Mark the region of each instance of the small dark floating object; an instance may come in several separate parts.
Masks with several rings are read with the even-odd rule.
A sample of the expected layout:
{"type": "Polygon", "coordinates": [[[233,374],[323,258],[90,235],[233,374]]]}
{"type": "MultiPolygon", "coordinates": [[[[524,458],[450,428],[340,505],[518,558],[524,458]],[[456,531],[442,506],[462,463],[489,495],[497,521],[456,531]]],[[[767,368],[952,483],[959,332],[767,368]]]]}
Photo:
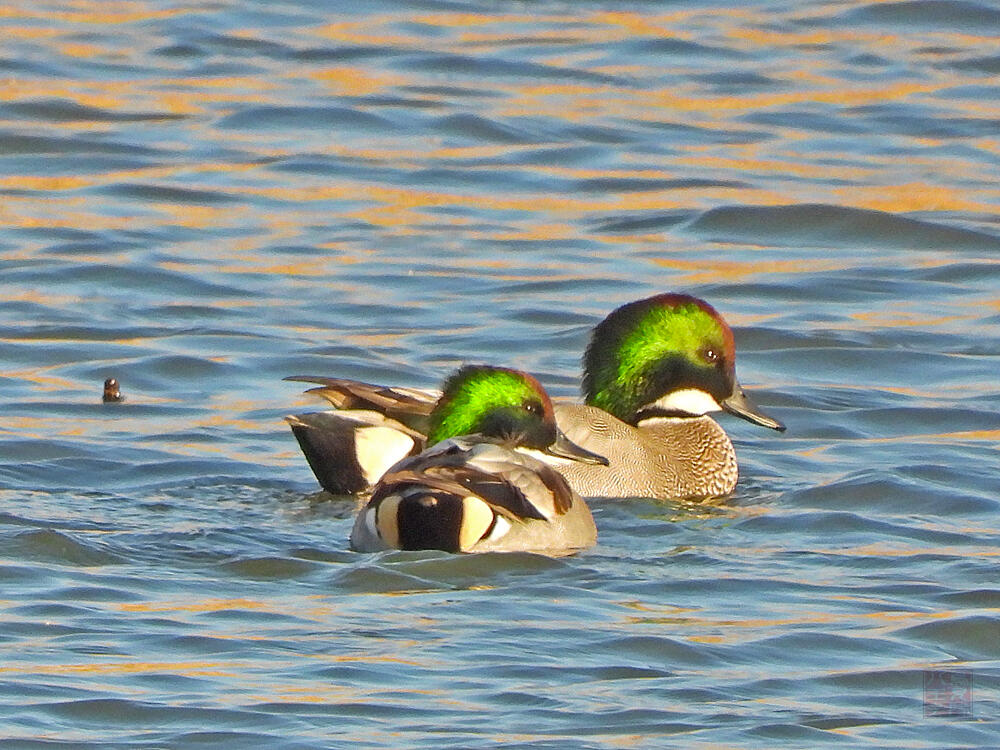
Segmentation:
{"type": "Polygon", "coordinates": [[[123,401],[124,397],[121,393],[118,382],[116,378],[107,378],[104,383],[104,388],[102,400],[106,403],[115,403],[123,401]]]}

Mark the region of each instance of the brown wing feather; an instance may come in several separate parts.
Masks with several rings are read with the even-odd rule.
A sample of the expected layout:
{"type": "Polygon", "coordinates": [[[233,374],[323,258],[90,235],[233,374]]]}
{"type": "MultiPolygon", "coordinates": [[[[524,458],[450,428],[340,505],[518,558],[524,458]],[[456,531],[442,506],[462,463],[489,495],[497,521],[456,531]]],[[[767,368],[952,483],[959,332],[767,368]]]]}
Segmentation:
{"type": "Polygon", "coordinates": [[[451,493],[461,497],[472,495],[479,497],[501,514],[514,520],[531,518],[545,520],[545,516],[529,501],[518,487],[501,475],[490,473],[464,464],[461,452],[448,452],[437,455],[429,463],[427,454],[402,461],[382,478],[372,497],[372,502],[398,491],[401,485],[419,485],[451,493]]]}
{"type": "Polygon", "coordinates": [[[426,433],[426,422],[437,400],[430,394],[414,395],[420,392],[406,389],[397,389],[353,380],[312,376],[297,375],[284,378],[289,381],[315,383],[320,387],[308,389],[307,393],[315,394],[331,403],[335,408],[343,410],[355,409],[372,410],[386,415],[422,432],[426,433]]]}
{"type": "Polygon", "coordinates": [[[557,514],[561,515],[567,512],[573,504],[574,493],[564,476],[549,465],[539,462],[539,466],[535,467],[535,472],[539,478],[552,493],[554,508],[557,514]]]}

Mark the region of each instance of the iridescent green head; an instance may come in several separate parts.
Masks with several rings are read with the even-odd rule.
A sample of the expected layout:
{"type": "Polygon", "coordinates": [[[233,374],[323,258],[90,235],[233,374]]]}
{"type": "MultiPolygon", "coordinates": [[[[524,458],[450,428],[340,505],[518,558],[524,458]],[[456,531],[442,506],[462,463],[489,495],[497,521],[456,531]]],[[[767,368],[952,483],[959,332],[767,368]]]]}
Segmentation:
{"type": "Polygon", "coordinates": [[[453,437],[468,435],[479,435],[508,443],[515,447],[532,448],[546,453],[587,463],[607,463],[604,458],[591,453],[570,442],[557,427],[551,400],[536,378],[519,370],[470,364],[459,369],[446,380],[442,394],[430,416],[428,446],[453,437]]]}
{"type": "Polygon", "coordinates": [[[703,300],[684,294],[663,294],[624,305],[613,311],[594,330],[584,357],[583,395],[589,405],[598,407],[633,425],[646,418],[666,416],[696,416],[723,409],[756,423],[776,429],[784,429],[783,425],[758,411],[746,398],[735,376],[735,349],[732,331],[716,310],[703,300]]]}

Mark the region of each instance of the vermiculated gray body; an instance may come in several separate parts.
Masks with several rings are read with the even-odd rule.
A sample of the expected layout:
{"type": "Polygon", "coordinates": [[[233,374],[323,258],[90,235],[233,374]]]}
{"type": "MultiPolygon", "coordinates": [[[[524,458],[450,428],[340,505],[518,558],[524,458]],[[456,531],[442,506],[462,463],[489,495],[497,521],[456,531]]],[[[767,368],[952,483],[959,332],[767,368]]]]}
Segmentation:
{"type": "Polygon", "coordinates": [[[585,497],[697,498],[724,495],[734,491],[738,475],[738,468],[732,443],[722,428],[709,416],[647,420],[638,427],[632,427],[600,409],[580,404],[557,404],[555,410],[558,425],[572,441],[607,458],[610,466],[590,466],[561,461],[557,467],[575,491],[585,497]]]}

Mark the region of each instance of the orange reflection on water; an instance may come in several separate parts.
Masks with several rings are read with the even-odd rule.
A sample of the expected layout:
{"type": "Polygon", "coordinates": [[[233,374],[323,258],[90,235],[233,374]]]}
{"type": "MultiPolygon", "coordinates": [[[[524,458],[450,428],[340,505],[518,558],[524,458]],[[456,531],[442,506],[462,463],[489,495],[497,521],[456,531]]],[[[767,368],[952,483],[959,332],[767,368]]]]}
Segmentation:
{"type": "MultiPolygon", "coordinates": [[[[697,11],[664,13],[642,13],[630,11],[599,11],[592,14],[588,20],[594,24],[601,24],[619,28],[624,37],[631,39],[641,36],[657,38],[671,38],[675,36],[686,39],[692,37],[692,33],[678,32],[675,27],[683,21],[696,15],[697,11]]],[[[740,9],[728,9],[727,16],[733,20],[744,15],[740,9]]],[[[601,29],[602,35],[607,33],[606,29],[601,29]]],[[[572,18],[568,16],[567,21],[572,22],[572,18]]]]}
{"type": "MultiPolygon", "coordinates": [[[[663,123],[731,134],[758,131],[742,116],[816,104],[846,107],[861,105],[924,102],[964,81],[961,73],[942,71],[931,80],[852,81],[844,76],[835,54],[821,47],[849,46],[878,53],[911,54],[916,39],[855,28],[794,31],[803,13],[792,8],[782,16],[790,25],[751,9],[730,9],[722,18],[699,11],[575,11],[563,13],[392,12],[297,29],[317,44],[378,45],[406,52],[486,54],[517,44],[529,49],[532,63],[596,73],[617,71],[642,83],[657,73],[643,57],[605,60],[586,46],[640,40],[718,44],[719,35],[754,53],[800,51],[766,72],[776,85],[722,95],[692,79],[659,86],[631,86],[615,80],[543,79],[512,75],[483,76],[474,67],[427,71],[398,69],[379,60],[264,67],[268,74],[184,76],[168,71],[160,78],[125,80],[48,80],[11,76],[0,98],[21,103],[56,98],[114,112],[212,113],[203,121],[191,119],[188,137],[202,142],[237,143],[255,156],[280,158],[290,151],[251,128],[216,129],[217,118],[240,110],[240,104],[288,104],[288,88],[316,81],[332,96],[411,95],[405,87],[424,86],[419,97],[449,105],[449,95],[433,91],[435,83],[485,89],[495,98],[481,107],[484,118],[545,116],[557,123],[586,123],[612,130],[625,120],[652,126],[663,123]],[[434,27],[425,35],[418,26],[434,27]]],[[[598,193],[496,191],[403,189],[388,181],[374,184],[346,174],[311,185],[273,176],[257,163],[199,163],[90,174],[10,175],[0,180],[4,188],[35,192],[33,196],[9,196],[0,209],[0,220],[17,227],[90,227],[96,230],[131,229],[134,222],[205,229],[257,222],[265,227],[256,240],[238,240],[253,249],[294,236],[315,217],[300,212],[260,211],[239,204],[239,197],[259,196],[291,203],[344,202],[352,206],[336,217],[361,219],[395,235],[424,234],[430,221],[461,226],[463,218],[444,219],[429,209],[444,207],[524,212],[495,234],[497,240],[579,238],[588,233],[578,222],[606,212],[699,208],[723,203],[774,205],[797,201],[801,185],[785,178],[802,176],[811,180],[810,199],[889,211],[990,211],[1000,199],[998,190],[976,192],[923,182],[882,185],[888,160],[873,154],[862,167],[838,153],[798,152],[796,143],[812,136],[793,124],[780,129],[781,151],[770,138],[756,143],[681,143],[669,158],[670,170],[644,166],[634,170],[531,166],[521,168],[573,178],[638,176],[679,180],[706,172],[723,180],[749,175],[742,185],[635,191],[610,184],[598,193]],[[117,217],[88,209],[93,199],[52,204],[50,194],[131,181],[174,180],[188,188],[218,191],[235,200],[220,205],[135,199],[138,212],[156,211],[156,217],[117,217]],[[212,186],[199,184],[198,173],[212,173],[212,186]],[[240,179],[259,168],[258,182],[240,179]],[[239,173],[238,179],[215,179],[224,173],[239,173]],[[831,180],[850,181],[850,187],[832,186],[831,180]]],[[[405,138],[375,132],[355,145],[317,138],[317,151],[414,171],[449,160],[505,158],[516,164],[521,153],[547,144],[508,143],[460,146],[429,133],[408,149],[405,138]]],[[[80,1],[62,13],[43,8],[3,8],[0,17],[65,22],[65,29],[23,25],[19,33],[64,37],[48,44],[68,56],[116,55],[134,58],[144,50],[76,39],[68,23],[117,25],[184,14],[184,8],[164,10],[146,3],[80,1]]],[[[81,112],[80,120],[40,119],[40,128],[69,132],[113,132],[117,125],[81,112]]],[[[989,39],[972,34],[934,33],[933,38],[963,50],[980,49],[989,39]]],[[[949,106],[984,120],[996,113],[990,102],[951,98],[949,106]]],[[[309,273],[279,264],[261,265],[257,273],[309,273]]],[[[597,238],[603,242],[656,240],[653,234],[597,238]]],[[[227,31],[229,36],[254,40],[259,29],[227,31]]],[[[973,147],[997,151],[997,139],[976,139],[973,147]]],[[[809,17],[839,15],[839,8],[810,9],[809,17]]],[[[672,54],[667,59],[680,71],[688,63],[672,54]]],[[[928,169],[945,162],[927,157],[928,169]]],[[[966,165],[953,160],[956,173],[966,165]]]]}
{"type": "Polygon", "coordinates": [[[784,261],[779,260],[719,261],[702,259],[694,260],[685,260],[674,258],[655,258],[651,261],[659,266],[682,272],[677,278],[679,282],[692,284],[714,282],[721,280],[741,282],[758,275],[799,273],[810,274],[826,271],[842,270],[847,266],[844,261],[811,259],[807,260],[800,259],[784,261]]]}
{"type": "Polygon", "coordinates": [[[402,75],[377,72],[359,67],[329,67],[322,70],[310,73],[310,77],[321,81],[330,87],[334,94],[347,96],[370,96],[408,83],[410,79],[402,75]]]}
{"type": "Polygon", "coordinates": [[[756,27],[754,28],[730,28],[725,33],[732,38],[745,40],[756,46],[765,47],[792,47],[797,48],[813,46],[822,47],[843,42],[860,43],[874,47],[882,46],[886,47],[899,46],[900,37],[881,32],[877,33],[870,33],[857,30],[843,31],[829,30],[793,32],[756,27]]]}
{"type": "MultiPolygon", "coordinates": [[[[0,376],[6,378],[34,383],[39,391],[54,391],[71,390],[78,387],[77,383],[61,376],[49,374],[52,370],[63,368],[63,364],[49,366],[14,370],[0,370],[0,376]]],[[[24,344],[24,340],[14,339],[0,339],[0,342],[9,343],[24,344]]],[[[17,419],[6,416],[3,421],[3,426],[9,426],[17,419]]]]}
{"type": "MultiPolygon", "coordinates": [[[[60,36],[63,32],[59,29],[43,26],[21,26],[10,24],[4,24],[3,33],[6,39],[21,39],[38,40],[60,36]]],[[[7,6],[0,6],[0,19],[9,18],[25,18],[29,16],[7,6]]]]}
{"type": "Polygon", "coordinates": [[[170,18],[185,15],[189,10],[180,7],[167,10],[152,10],[145,3],[122,0],[75,0],[70,4],[75,10],[52,10],[44,7],[32,6],[25,8],[6,6],[0,8],[0,18],[36,19],[46,21],[59,21],[97,25],[134,23],[135,22],[170,18]]]}
{"type": "Polygon", "coordinates": [[[953,187],[937,183],[914,182],[897,185],[855,185],[849,188],[836,188],[831,191],[845,204],[888,212],[947,211],[993,213],[1000,202],[1000,190],[988,191],[970,191],[964,188],[953,187]],[[981,200],[972,200],[977,195],[981,200]]]}
{"type": "Polygon", "coordinates": [[[237,609],[242,610],[276,612],[275,607],[262,601],[244,598],[218,598],[197,601],[173,602],[154,601],[138,602],[124,602],[117,605],[120,610],[127,612],[157,613],[170,612],[193,612],[197,613],[216,612],[237,609]]]}
{"type": "MultiPolygon", "coordinates": [[[[626,616],[622,621],[628,625],[668,625],[690,630],[682,636],[686,641],[700,643],[737,643],[758,638],[762,635],[753,631],[765,631],[775,629],[784,633],[790,627],[825,625],[852,626],[859,636],[867,638],[875,635],[929,622],[951,619],[961,615],[961,611],[949,610],[931,612],[919,610],[890,610],[851,612],[836,608],[829,611],[795,609],[793,615],[768,617],[722,618],[700,615],[697,611],[685,612],[670,610],[661,615],[655,615],[658,605],[649,605],[649,615],[626,616]]],[[[858,600],[869,606],[872,602],[865,598],[834,596],[834,600],[858,600]]],[[[817,551],[817,553],[835,556],[843,553],[840,549],[817,551]]],[[[624,606],[636,610],[638,602],[625,602],[624,606]]],[[[914,549],[905,554],[923,554],[924,550],[914,549]]],[[[964,554],[951,549],[949,555],[964,554]]],[[[809,585],[818,585],[818,581],[810,580],[809,585]]]]}
{"type": "Polygon", "coordinates": [[[931,315],[919,312],[883,310],[882,311],[860,312],[851,313],[848,317],[853,320],[872,324],[876,327],[904,327],[927,328],[938,326],[964,320],[978,320],[982,315],[976,311],[965,314],[945,315],[931,315]]]}
{"type": "Polygon", "coordinates": [[[383,26],[389,26],[396,20],[396,16],[384,15],[382,16],[372,16],[360,21],[345,21],[332,23],[313,29],[313,33],[323,38],[363,46],[386,46],[419,49],[425,44],[425,40],[417,36],[410,36],[394,31],[383,30],[383,26]]]}
{"type": "MultiPolygon", "coordinates": [[[[833,443],[814,446],[807,449],[792,451],[796,454],[812,459],[834,461],[841,460],[834,456],[825,458],[824,454],[830,453],[840,446],[847,444],[859,445],[898,444],[917,446],[923,443],[945,444],[978,443],[992,444],[1000,448],[1000,430],[969,430],[937,433],[913,433],[902,435],[882,437],[848,438],[839,438],[833,443]]],[[[940,392],[925,395],[929,397],[940,396],[940,392]]],[[[845,387],[856,388],[856,384],[845,387]]]]}
{"type": "MultiPolygon", "coordinates": [[[[787,159],[764,159],[754,156],[754,146],[748,146],[732,150],[735,155],[717,156],[705,149],[690,149],[690,156],[680,156],[675,160],[677,164],[683,164],[700,168],[711,168],[724,172],[737,174],[774,173],[781,175],[794,175],[798,177],[827,178],[835,178],[860,182],[867,182],[876,171],[874,167],[843,166],[803,162],[800,155],[788,152],[787,159]]],[[[775,194],[779,202],[784,203],[790,202],[789,196],[782,194],[775,194]]]]}
{"type": "Polygon", "coordinates": [[[106,48],[91,44],[75,42],[73,43],[62,43],[57,46],[58,51],[64,56],[90,59],[109,52],[106,48]]]}
{"type": "Polygon", "coordinates": [[[957,431],[938,433],[924,433],[893,437],[875,438],[869,438],[864,442],[877,443],[893,443],[902,442],[906,443],[937,442],[951,443],[972,441],[977,442],[981,441],[1000,445],[1000,429],[996,430],[979,430],[957,431]]]}
{"type": "Polygon", "coordinates": [[[133,674],[162,673],[210,676],[233,675],[233,671],[223,670],[224,663],[216,661],[173,661],[169,662],[147,661],[126,661],[124,656],[121,662],[66,663],[62,664],[40,664],[33,662],[22,665],[12,665],[10,661],[5,664],[0,664],[0,674],[36,674],[59,675],[82,674],[95,675],[133,674]]]}
{"type": "Polygon", "coordinates": [[[77,176],[42,176],[16,175],[0,177],[0,187],[7,189],[25,190],[56,191],[77,189],[91,184],[91,180],[87,177],[77,176]]]}

